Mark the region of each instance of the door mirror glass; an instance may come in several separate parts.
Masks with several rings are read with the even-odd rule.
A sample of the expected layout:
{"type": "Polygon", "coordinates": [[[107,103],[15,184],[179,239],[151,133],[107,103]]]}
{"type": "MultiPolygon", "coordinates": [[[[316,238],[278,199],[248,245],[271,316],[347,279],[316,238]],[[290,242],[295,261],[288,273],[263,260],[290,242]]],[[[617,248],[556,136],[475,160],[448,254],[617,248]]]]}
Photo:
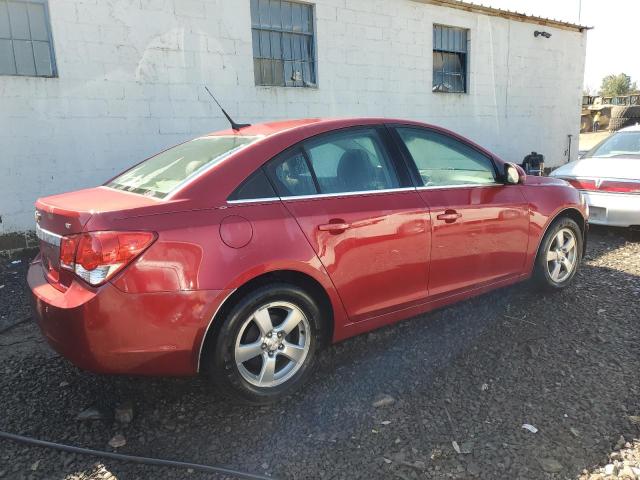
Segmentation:
{"type": "Polygon", "coordinates": [[[506,163],[504,167],[504,173],[505,183],[510,184],[518,184],[520,180],[520,175],[516,166],[510,163],[506,163]]]}

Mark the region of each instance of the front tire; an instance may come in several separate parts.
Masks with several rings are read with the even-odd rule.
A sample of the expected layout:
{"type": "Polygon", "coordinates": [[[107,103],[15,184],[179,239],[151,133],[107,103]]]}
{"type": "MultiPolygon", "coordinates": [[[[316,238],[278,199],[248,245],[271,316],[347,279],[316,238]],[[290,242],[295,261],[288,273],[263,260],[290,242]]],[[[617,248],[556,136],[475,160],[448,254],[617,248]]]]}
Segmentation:
{"type": "Polygon", "coordinates": [[[583,239],[582,231],[575,221],[567,217],[561,217],[553,222],[546,232],[539,249],[536,260],[534,271],[534,281],[540,288],[553,291],[565,288],[572,282],[582,259],[583,239]]]}
{"type": "Polygon", "coordinates": [[[217,335],[208,358],[209,373],[213,381],[223,393],[243,403],[258,405],[273,403],[299,389],[311,373],[315,364],[316,350],[322,343],[322,317],[316,302],[306,291],[296,286],[284,283],[276,283],[260,287],[248,293],[234,305],[217,335]]]}

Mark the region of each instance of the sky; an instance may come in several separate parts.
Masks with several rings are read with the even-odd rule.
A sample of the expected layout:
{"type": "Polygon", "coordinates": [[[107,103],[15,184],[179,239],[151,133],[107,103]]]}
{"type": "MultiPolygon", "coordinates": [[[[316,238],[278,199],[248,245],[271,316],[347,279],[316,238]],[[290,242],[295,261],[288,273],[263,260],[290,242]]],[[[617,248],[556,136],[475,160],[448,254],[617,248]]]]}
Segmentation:
{"type": "Polygon", "coordinates": [[[523,13],[556,19],[593,27],[587,34],[587,49],[584,86],[598,91],[603,77],[609,74],[627,73],[640,87],[640,57],[637,40],[637,32],[640,28],[640,0],[476,0],[472,2],[523,13]]]}

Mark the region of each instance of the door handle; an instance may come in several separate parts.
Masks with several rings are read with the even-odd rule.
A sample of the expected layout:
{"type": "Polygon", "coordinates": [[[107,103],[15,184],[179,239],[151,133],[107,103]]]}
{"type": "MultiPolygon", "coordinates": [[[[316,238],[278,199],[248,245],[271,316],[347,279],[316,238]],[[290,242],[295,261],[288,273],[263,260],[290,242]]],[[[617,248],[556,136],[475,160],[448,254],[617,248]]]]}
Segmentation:
{"type": "Polygon", "coordinates": [[[325,231],[335,234],[341,233],[350,228],[350,224],[347,223],[340,219],[332,219],[329,223],[320,225],[318,226],[318,230],[325,231]]]}
{"type": "Polygon", "coordinates": [[[445,212],[436,216],[438,220],[444,220],[446,224],[447,223],[451,223],[455,222],[458,218],[462,217],[462,214],[453,210],[445,210],[445,212]]]}

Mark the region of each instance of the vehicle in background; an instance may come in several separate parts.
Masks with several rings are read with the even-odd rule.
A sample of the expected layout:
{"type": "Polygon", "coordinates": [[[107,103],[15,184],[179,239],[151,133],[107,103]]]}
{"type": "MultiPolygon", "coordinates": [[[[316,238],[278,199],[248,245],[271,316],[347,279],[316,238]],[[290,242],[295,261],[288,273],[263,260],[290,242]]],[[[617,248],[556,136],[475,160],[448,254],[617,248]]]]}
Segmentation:
{"type": "Polygon", "coordinates": [[[104,373],[184,375],[206,372],[222,392],[248,403],[271,403],[299,387],[309,377],[319,347],[534,276],[536,284],[555,291],[571,284],[584,253],[587,224],[586,206],[579,192],[560,179],[530,176],[470,141],[447,130],[413,121],[360,118],[337,120],[310,119],[245,126],[204,136],[167,150],[135,166],[100,187],[41,198],[35,204],[40,253],[30,267],[28,278],[40,327],[49,344],[81,368],[104,373]]]}
{"type": "Polygon", "coordinates": [[[590,214],[589,223],[625,227],[640,226],[640,126],[632,126],[620,130],[606,138],[578,160],[567,164],[553,171],[550,175],[567,181],[582,192],[588,202],[590,214]]]}

